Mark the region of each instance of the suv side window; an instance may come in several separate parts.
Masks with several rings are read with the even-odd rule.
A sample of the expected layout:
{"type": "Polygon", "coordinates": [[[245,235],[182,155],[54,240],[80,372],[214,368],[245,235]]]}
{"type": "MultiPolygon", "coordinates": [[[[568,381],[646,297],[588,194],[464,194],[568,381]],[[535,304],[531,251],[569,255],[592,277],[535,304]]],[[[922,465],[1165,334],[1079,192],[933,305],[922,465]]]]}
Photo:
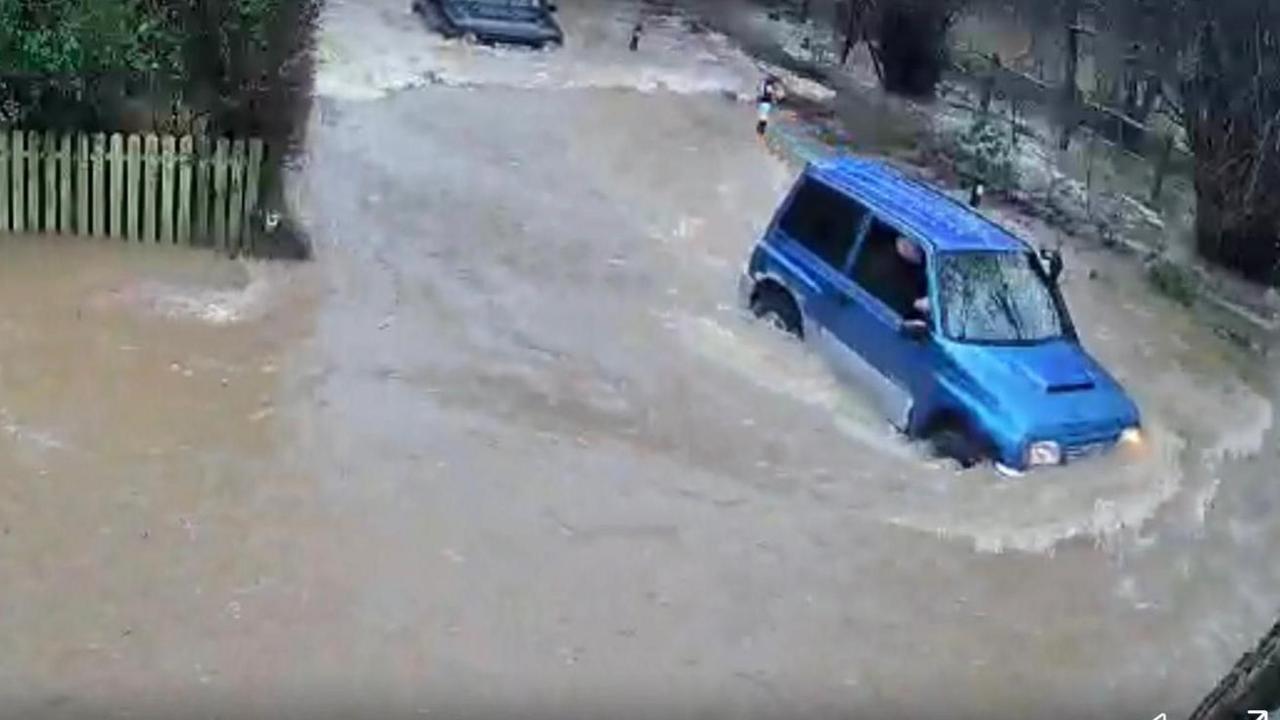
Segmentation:
{"type": "Polygon", "coordinates": [[[907,319],[925,319],[928,300],[928,280],[925,254],[920,245],[877,218],[873,218],[851,272],[852,280],[900,316],[907,319]]]}
{"type": "Polygon", "coordinates": [[[837,270],[842,269],[866,213],[866,209],[854,200],[812,178],[806,177],[779,223],[780,229],[837,270]]]}

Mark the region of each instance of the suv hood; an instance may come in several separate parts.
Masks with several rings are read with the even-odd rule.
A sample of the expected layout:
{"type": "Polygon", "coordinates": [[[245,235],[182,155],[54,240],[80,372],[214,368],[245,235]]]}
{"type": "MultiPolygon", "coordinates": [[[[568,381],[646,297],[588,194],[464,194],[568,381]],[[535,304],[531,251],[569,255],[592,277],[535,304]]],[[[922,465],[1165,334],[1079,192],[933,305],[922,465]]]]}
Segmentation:
{"type": "Polygon", "coordinates": [[[1101,369],[1080,347],[1064,343],[1042,345],[991,353],[991,359],[1004,366],[1006,371],[1020,376],[1041,392],[1051,394],[1086,391],[1096,388],[1101,369]]]}
{"type": "Polygon", "coordinates": [[[1138,410],[1119,383],[1077,343],[1065,339],[1041,344],[1022,346],[953,345],[950,352],[951,358],[963,372],[994,396],[1001,413],[1010,417],[1027,433],[1069,442],[1079,438],[1099,439],[1139,422],[1138,410]]]}

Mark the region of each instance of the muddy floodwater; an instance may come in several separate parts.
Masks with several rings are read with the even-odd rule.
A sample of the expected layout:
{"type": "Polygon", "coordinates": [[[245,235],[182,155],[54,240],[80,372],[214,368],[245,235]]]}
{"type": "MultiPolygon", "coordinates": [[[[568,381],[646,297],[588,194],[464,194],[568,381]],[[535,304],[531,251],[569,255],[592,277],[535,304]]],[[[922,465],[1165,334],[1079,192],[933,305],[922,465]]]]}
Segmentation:
{"type": "MultiPolygon", "coordinates": [[[[125,506],[144,503],[138,483],[161,482],[173,491],[198,498],[203,479],[189,476],[193,466],[231,477],[244,463],[269,457],[273,448],[270,418],[274,411],[281,353],[306,332],[308,311],[300,285],[286,268],[218,259],[211,254],[168,248],[142,248],[113,243],[5,237],[0,250],[0,438],[7,448],[0,458],[0,476],[26,490],[83,492],[85,505],[99,504],[103,491],[125,506]]],[[[56,524],[71,520],[73,507],[41,507],[56,524]]],[[[33,518],[12,517],[8,529],[33,518]]]]}
{"type": "MultiPolygon", "coordinates": [[[[1142,452],[1009,480],[986,470],[960,473],[895,435],[808,350],[752,323],[733,303],[741,263],[793,176],[753,135],[751,108],[730,98],[748,64],[719,39],[676,22],[648,28],[654,58],[626,53],[626,3],[560,3],[570,39],[563,56],[470,48],[430,38],[399,1],[329,2],[316,117],[290,191],[317,251],[309,264],[234,262],[207,252],[16,238],[0,239],[0,695],[0,717],[172,716],[178,709],[241,717],[486,717],[503,710],[529,717],[849,717],[1148,717],[1184,714],[1271,622],[1280,603],[1280,569],[1270,555],[1279,540],[1274,364],[1231,345],[1171,302],[1150,294],[1133,264],[1067,241],[1067,295],[1087,345],[1135,394],[1150,430],[1142,452]]],[[[991,211],[1029,240],[1057,244],[1050,230],[998,208],[991,211]]]]}

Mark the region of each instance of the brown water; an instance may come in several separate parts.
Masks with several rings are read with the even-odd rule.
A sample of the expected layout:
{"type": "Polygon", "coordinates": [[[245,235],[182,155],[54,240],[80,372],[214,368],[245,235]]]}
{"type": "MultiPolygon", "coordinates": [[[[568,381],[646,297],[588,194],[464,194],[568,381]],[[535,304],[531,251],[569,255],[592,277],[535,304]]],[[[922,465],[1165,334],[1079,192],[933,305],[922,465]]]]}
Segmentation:
{"type": "MultiPolygon", "coordinates": [[[[702,75],[724,46],[664,25],[660,64],[625,51],[627,3],[561,3],[578,46],[566,57],[528,65],[525,54],[485,50],[473,87],[391,91],[419,84],[385,68],[429,67],[436,48],[398,0],[328,3],[328,47],[378,51],[335,59],[337,79],[393,77],[378,93],[351,94],[347,83],[323,99],[293,191],[318,253],[312,265],[239,264],[199,252],[72,242],[0,240],[0,716],[87,717],[192,714],[245,717],[520,716],[785,717],[1145,717],[1186,711],[1268,624],[1280,604],[1272,411],[1274,367],[1234,349],[1170,304],[1148,294],[1136,269],[1071,245],[1067,291],[1088,344],[1134,391],[1154,432],[1147,456],[1008,481],[983,471],[958,475],[893,434],[808,351],[747,321],[733,304],[737,272],[791,176],[753,136],[750,108],[711,94],[596,90],[600,66],[573,60],[605,54],[614,84],[678,75],[680,90],[721,81],[741,60],[702,75]]],[[[444,43],[447,62],[466,70],[468,48],[444,43]]],[[[1043,243],[1057,238],[1029,222],[1020,231],[1043,243]]]]}
{"type": "Polygon", "coordinates": [[[72,477],[96,467],[96,473],[112,473],[111,461],[137,461],[162,463],[219,447],[262,455],[270,449],[269,420],[281,349],[306,329],[305,307],[282,298],[288,287],[266,289],[268,275],[285,280],[287,270],[222,260],[209,253],[68,241],[6,239],[0,247],[0,413],[11,450],[6,476],[72,477]]]}
{"type": "Polygon", "coordinates": [[[307,331],[310,301],[302,271],[229,261],[205,252],[99,243],[0,238],[0,586],[5,587],[0,622],[0,690],[6,710],[84,711],[86,698],[131,695],[144,705],[180,677],[182,684],[202,682],[199,661],[201,638],[223,637],[238,592],[250,591],[265,577],[294,572],[286,539],[315,518],[280,498],[302,491],[308,479],[290,474],[282,463],[276,411],[283,353],[307,331]],[[155,652],[164,646],[175,650],[159,663],[155,652]],[[63,708],[67,691],[80,699],[63,708]]]}

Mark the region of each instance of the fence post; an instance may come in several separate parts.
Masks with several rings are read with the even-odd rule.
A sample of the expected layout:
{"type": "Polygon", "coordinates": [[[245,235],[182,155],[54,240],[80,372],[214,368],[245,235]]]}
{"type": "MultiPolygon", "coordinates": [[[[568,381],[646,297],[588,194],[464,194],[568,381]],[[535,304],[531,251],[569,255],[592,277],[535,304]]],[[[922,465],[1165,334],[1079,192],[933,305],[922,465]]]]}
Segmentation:
{"type": "Polygon", "coordinates": [[[10,226],[9,217],[10,197],[9,172],[11,153],[8,133],[0,132],[0,232],[7,232],[10,226]]]}
{"type": "MultiPolygon", "coordinates": [[[[106,189],[107,165],[107,140],[105,134],[97,133],[92,138],[91,172],[93,192],[91,205],[92,223],[92,234],[96,237],[108,237],[107,218],[106,189]]],[[[118,207],[113,205],[112,216],[117,215],[119,211],[113,208],[118,207]]],[[[119,184],[113,180],[113,187],[119,184]]]]}
{"type": "Polygon", "coordinates": [[[69,235],[73,233],[72,222],[72,178],[73,174],[72,155],[72,139],[70,134],[64,134],[61,139],[59,155],[59,212],[58,219],[59,233],[69,235]]]}
{"type": "Polygon", "coordinates": [[[48,131],[45,136],[43,148],[44,164],[44,216],[42,228],[45,233],[57,232],[58,209],[57,200],[58,189],[57,182],[58,163],[57,163],[58,139],[54,132],[48,131]]]}
{"type": "Polygon", "coordinates": [[[257,211],[260,201],[260,174],[264,152],[264,145],[261,139],[255,138],[248,141],[248,164],[246,168],[246,188],[245,205],[241,246],[246,249],[251,249],[256,235],[254,225],[257,211]]]}
{"type": "Polygon", "coordinates": [[[194,175],[194,223],[192,235],[197,242],[204,243],[209,240],[209,207],[212,188],[210,170],[210,142],[208,138],[201,136],[195,142],[195,153],[193,157],[192,168],[194,175]]]}
{"type": "Polygon", "coordinates": [[[1153,182],[1150,196],[1152,204],[1158,204],[1162,197],[1165,180],[1172,158],[1175,141],[1173,134],[1169,134],[1165,139],[1154,169],[1153,182]]]}
{"type": "Polygon", "coordinates": [[[1019,127],[1019,102],[1015,97],[1010,97],[1009,103],[1010,113],[1010,148],[1016,151],[1018,147],[1019,127]]]}
{"type": "Polygon", "coordinates": [[[91,235],[89,198],[91,191],[89,182],[90,176],[90,140],[88,135],[78,133],[76,143],[76,155],[75,160],[77,169],[75,193],[77,209],[76,220],[76,230],[78,235],[87,236],[91,235]]]}
{"type": "Polygon", "coordinates": [[[27,160],[27,217],[31,233],[41,231],[40,184],[40,163],[42,146],[40,134],[34,131],[29,131],[27,138],[28,143],[27,160]]]}
{"type": "Polygon", "coordinates": [[[139,214],[142,188],[141,165],[142,156],[141,141],[139,135],[130,135],[127,140],[127,190],[126,194],[127,226],[128,239],[135,242],[140,241],[142,237],[139,214]]]}
{"type": "Polygon", "coordinates": [[[181,138],[178,149],[177,224],[176,241],[182,245],[191,245],[191,206],[193,163],[193,144],[192,139],[189,135],[181,138]]]}
{"type": "Polygon", "coordinates": [[[15,233],[25,233],[25,174],[26,163],[25,134],[21,131],[14,130],[11,135],[12,169],[12,228],[15,233]]]}
{"type": "Polygon", "coordinates": [[[110,238],[121,239],[125,238],[124,224],[125,207],[124,188],[125,166],[124,143],[123,138],[118,132],[110,136],[110,154],[109,158],[111,198],[110,206],[110,238]]]}
{"type": "Polygon", "coordinates": [[[162,140],[161,177],[161,199],[160,206],[161,210],[160,235],[161,241],[166,244],[174,244],[174,203],[176,194],[174,169],[175,157],[175,146],[176,142],[174,136],[165,136],[162,140]]]}
{"type": "Polygon", "coordinates": [[[228,216],[228,245],[233,252],[240,250],[242,219],[244,208],[245,143],[241,138],[232,142],[230,165],[230,186],[228,216]]]}
{"type": "Polygon", "coordinates": [[[228,141],[224,138],[219,138],[216,143],[216,148],[212,167],[213,173],[213,192],[212,220],[215,246],[221,250],[226,250],[228,245],[226,229],[227,221],[227,165],[228,141]]]}
{"type": "Polygon", "coordinates": [[[145,136],[144,145],[143,215],[144,241],[148,243],[156,243],[158,236],[158,230],[157,185],[160,162],[158,137],[150,133],[145,136]]]}

